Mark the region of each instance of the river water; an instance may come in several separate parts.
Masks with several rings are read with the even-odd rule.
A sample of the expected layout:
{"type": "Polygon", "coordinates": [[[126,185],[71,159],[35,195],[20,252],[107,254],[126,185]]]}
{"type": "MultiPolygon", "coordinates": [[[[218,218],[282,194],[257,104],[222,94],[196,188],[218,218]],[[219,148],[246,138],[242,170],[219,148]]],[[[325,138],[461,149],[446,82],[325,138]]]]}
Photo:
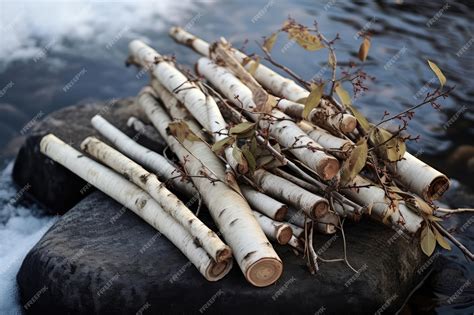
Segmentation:
{"type": "MultiPolygon", "coordinates": [[[[440,111],[427,106],[418,111],[409,126],[409,133],[420,136],[420,140],[409,144],[410,151],[447,174],[453,181],[453,187],[442,202],[451,207],[473,206],[474,146],[474,117],[472,100],[474,96],[474,4],[470,1],[342,1],[338,0],[320,1],[194,1],[22,1],[0,0],[0,160],[3,165],[0,187],[0,257],[4,267],[1,272],[0,313],[19,311],[19,305],[16,301],[14,276],[24,256],[55,219],[41,216],[37,206],[20,202],[23,187],[15,187],[9,178],[15,153],[30,128],[48,113],[65,106],[89,100],[104,100],[135,95],[147,79],[134,69],[124,67],[128,42],[134,38],[143,38],[163,54],[174,54],[179,62],[192,66],[198,57],[187,48],[176,45],[167,35],[168,26],[177,23],[208,40],[224,36],[238,47],[244,46],[247,52],[258,52],[255,41],[277,29],[289,15],[304,24],[310,24],[316,19],[321,30],[329,39],[339,33],[341,38],[336,47],[339,61],[355,60],[362,34],[369,33],[373,43],[363,70],[375,77],[367,92],[355,101],[355,105],[373,121],[379,120],[385,110],[395,114],[422,100],[429,86],[438,84],[427,64],[426,59],[436,62],[446,75],[448,84],[457,86],[451,97],[444,101],[440,111]]],[[[474,307],[474,269],[458,250],[437,254],[434,271],[410,299],[404,312],[451,314],[473,314],[474,307]]],[[[273,51],[274,57],[307,79],[320,75],[329,75],[325,66],[327,53],[307,53],[281,35],[273,51]]],[[[447,219],[445,223],[470,249],[474,250],[474,219],[470,214],[447,219]]]]}

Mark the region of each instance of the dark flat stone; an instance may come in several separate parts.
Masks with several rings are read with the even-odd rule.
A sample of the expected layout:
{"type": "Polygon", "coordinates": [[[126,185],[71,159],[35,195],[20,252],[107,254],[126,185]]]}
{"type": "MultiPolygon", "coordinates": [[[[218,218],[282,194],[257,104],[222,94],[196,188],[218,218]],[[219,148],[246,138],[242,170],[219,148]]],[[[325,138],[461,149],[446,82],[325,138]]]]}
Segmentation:
{"type": "MultiPolygon", "coordinates": [[[[135,132],[126,126],[126,122],[132,114],[146,121],[146,117],[132,99],[126,99],[101,103],[90,103],[63,108],[50,114],[33,126],[23,145],[18,153],[13,170],[13,178],[20,187],[29,187],[26,191],[27,196],[42,204],[52,214],[65,212],[73,206],[86,195],[93,190],[87,183],[56,163],[40,153],[39,144],[43,136],[49,133],[53,133],[67,143],[79,150],[80,143],[88,136],[99,136],[89,121],[95,114],[100,114],[131,137],[137,136],[135,132]]],[[[156,150],[162,150],[162,147],[156,147],[156,143],[152,143],[144,137],[137,137],[138,141],[156,150]]]]}
{"type": "MultiPolygon", "coordinates": [[[[265,288],[256,288],[247,283],[236,264],[230,273],[221,281],[212,283],[205,280],[193,265],[163,236],[133,213],[99,192],[94,192],[61,217],[28,254],[23,263],[17,277],[20,289],[22,305],[27,305],[27,312],[32,314],[69,313],[106,314],[110,313],[133,314],[141,310],[144,314],[187,313],[266,314],[299,313],[303,314],[364,313],[373,313],[383,308],[385,313],[392,313],[400,308],[411,291],[426,273],[420,267],[426,259],[421,252],[417,241],[408,241],[401,237],[394,237],[394,231],[378,223],[367,220],[346,226],[348,257],[352,265],[361,272],[355,274],[342,262],[320,264],[320,272],[315,276],[310,275],[303,260],[286,247],[276,248],[284,263],[284,274],[277,283],[265,288]]],[[[342,257],[342,237],[316,235],[316,247],[325,259],[342,257]]]]}

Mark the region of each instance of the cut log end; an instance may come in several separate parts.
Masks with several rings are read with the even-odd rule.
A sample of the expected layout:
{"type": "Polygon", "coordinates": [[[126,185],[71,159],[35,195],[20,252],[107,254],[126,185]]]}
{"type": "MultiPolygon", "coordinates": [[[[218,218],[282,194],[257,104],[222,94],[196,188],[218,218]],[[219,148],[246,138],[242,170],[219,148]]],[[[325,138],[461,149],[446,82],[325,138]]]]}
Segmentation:
{"type": "Polygon", "coordinates": [[[232,267],[233,263],[233,259],[229,259],[221,262],[215,262],[211,264],[207,267],[206,274],[206,276],[207,280],[212,281],[217,281],[223,278],[228,272],[232,267]]]}
{"type": "Polygon", "coordinates": [[[449,189],[450,183],[449,179],[445,176],[437,176],[430,184],[426,192],[423,197],[427,200],[430,201],[439,199],[445,192],[449,189]]]}
{"type": "Polygon", "coordinates": [[[357,121],[355,117],[351,115],[344,114],[340,125],[340,129],[345,135],[354,131],[357,125],[357,121]]]}
{"type": "Polygon", "coordinates": [[[327,214],[329,209],[329,204],[326,200],[322,199],[322,200],[318,202],[314,205],[312,210],[311,213],[313,219],[321,218],[327,214]]]}
{"type": "Polygon", "coordinates": [[[246,277],[249,282],[255,286],[259,287],[263,287],[271,285],[279,279],[282,273],[283,267],[282,263],[279,259],[273,258],[262,258],[255,262],[247,269],[246,273],[246,277]]]}
{"type": "Polygon", "coordinates": [[[340,168],[340,164],[338,160],[337,159],[333,157],[329,157],[322,161],[321,161],[317,167],[317,171],[320,176],[325,180],[330,180],[338,173],[340,168]]]}
{"type": "Polygon", "coordinates": [[[288,211],[288,207],[286,205],[282,205],[276,212],[274,218],[274,220],[279,221],[281,221],[280,222],[284,220],[286,216],[288,211]]]}
{"type": "Polygon", "coordinates": [[[229,246],[226,247],[220,250],[216,253],[217,262],[223,262],[228,260],[232,258],[232,252],[229,246]]]}
{"type": "Polygon", "coordinates": [[[281,245],[283,245],[287,244],[290,240],[293,234],[292,228],[289,225],[285,224],[281,224],[278,228],[276,235],[277,242],[281,245]]]}

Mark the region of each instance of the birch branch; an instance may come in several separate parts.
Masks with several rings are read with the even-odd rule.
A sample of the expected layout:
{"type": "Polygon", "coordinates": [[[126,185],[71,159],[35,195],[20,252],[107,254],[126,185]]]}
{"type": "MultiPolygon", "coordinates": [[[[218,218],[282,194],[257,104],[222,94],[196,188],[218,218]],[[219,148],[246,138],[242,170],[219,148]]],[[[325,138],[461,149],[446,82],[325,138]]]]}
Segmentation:
{"type": "Polygon", "coordinates": [[[236,259],[247,280],[254,285],[260,287],[267,286],[275,282],[280,276],[282,272],[282,263],[257,222],[246,200],[239,194],[221,181],[210,182],[207,178],[203,178],[202,175],[214,173],[224,174],[224,167],[208,146],[201,146],[198,141],[186,144],[186,148],[173,137],[167,133],[167,127],[171,120],[167,114],[154,99],[145,95],[139,98],[138,102],[160,134],[165,140],[191,176],[205,203],[224,238],[231,248],[236,259]],[[197,160],[194,156],[198,156],[203,162],[197,160]]]}
{"type": "Polygon", "coordinates": [[[93,185],[115,200],[131,210],[169,239],[196,267],[205,278],[210,281],[217,281],[226,275],[232,267],[232,260],[226,260],[222,262],[216,262],[199,246],[194,242],[194,238],[149,195],[141,189],[106,167],[85,156],[50,133],[42,139],[40,145],[41,152],[93,185]]]}
{"type": "Polygon", "coordinates": [[[212,258],[218,262],[222,262],[231,258],[231,249],[221,241],[220,238],[199,219],[173,194],[161,183],[155,175],[147,171],[139,165],[108,145],[93,137],[88,137],[82,142],[81,146],[82,150],[125,177],[144,190],[154,199],[160,204],[162,208],[187,230],[212,258]]]}
{"type": "Polygon", "coordinates": [[[95,115],[91,120],[92,125],[98,132],[115,146],[120,151],[135,161],[136,161],[165,179],[171,182],[172,186],[178,190],[184,192],[189,196],[195,196],[198,192],[191,183],[184,180],[180,177],[180,171],[174,166],[163,156],[140,145],[130,138],[99,115],[95,115]]]}

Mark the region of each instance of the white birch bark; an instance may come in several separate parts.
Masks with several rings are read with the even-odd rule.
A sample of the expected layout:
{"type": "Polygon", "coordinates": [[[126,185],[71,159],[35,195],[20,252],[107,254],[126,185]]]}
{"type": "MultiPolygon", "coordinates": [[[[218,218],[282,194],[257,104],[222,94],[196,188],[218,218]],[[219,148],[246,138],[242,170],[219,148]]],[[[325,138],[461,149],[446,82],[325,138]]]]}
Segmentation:
{"type": "Polygon", "coordinates": [[[131,210],[169,239],[197,268],[206,279],[210,281],[217,281],[226,275],[231,268],[233,260],[229,259],[223,262],[216,262],[208,255],[204,249],[195,244],[193,236],[187,230],[165,211],[161,207],[153,198],[141,189],[113,171],[89,158],[65,143],[53,135],[49,134],[43,138],[40,144],[41,152],[93,185],[123,205],[131,210]]]}
{"type": "MultiPolygon", "coordinates": [[[[382,188],[375,186],[368,187],[364,187],[345,189],[343,193],[349,196],[350,198],[363,205],[371,205],[371,211],[370,216],[386,224],[390,224],[403,229],[412,234],[416,233],[421,226],[423,219],[408,208],[403,200],[397,201],[394,206],[391,206],[391,201],[385,197],[385,192],[382,188]]],[[[372,184],[368,180],[359,175],[348,185],[353,186],[362,186],[372,184]]]]}
{"type": "Polygon", "coordinates": [[[116,147],[120,151],[135,161],[136,161],[170,182],[177,190],[184,192],[189,196],[194,196],[198,194],[191,182],[185,181],[180,177],[180,173],[177,168],[170,163],[165,157],[144,147],[137,143],[122,132],[99,115],[95,115],[91,120],[92,125],[99,133],[116,147]]]}
{"type": "Polygon", "coordinates": [[[219,237],[198,218],[192,212],[183,202],[167,189],[163,183],[161,183],[155,175],[147,171],[142,167],[113,148],[93,137],[88,137],[81,143],[81,149],[125,177],[144,190],[149,194],[159,203],[161,207],[186,229],[212,258],[218,262],[231,258],[231,251],[229,247],[221,241],[219,237]]]}
{"type": "MultiPolygon", "coordinates": [[[[146,69],[150,69],[154,77],[174,96],[179,100],[202,126],[213,134],[214,140],[216,142],[226,137],[227,124],[222,116],[216,103],[212,97],[203,93],[200,88],[193,83],[189,81],[187,77],[177,69],[171,63],[164,60],[158,52],[139,40],[133,40],[129,46],[130,54],[136,62],[146,69]]],[[[227,161],[234,170],[245,174],[249,170],[245,165],[239,164],[232,155],[233,145],[223,150],[227,161]]]]}
{"type": "Polygon", "coordinates": [[[291,226],[285,223],[279,222],[272,219],[256,211],[253,211],[254,215],[261,227],[265,234],[268,238],[277,242],[282,245],[287,244],[293,234],[291,226]]]}
{"type": "Polygon", "coordinates": [[[331,134],[325,130],[316,126],[314,126],[302,120],[298,125],[301,129],[307,133],[309,137],[326,149],[335,150],[335,151],[331,153],[340,158],[346,159],[350,154],[350,153],[354,146],[353,142],[350,140],[337,137],[331,134]]]}
{"type": "MultiPolygon", "coordinates": [[[[260,119],[260,128],[269,128],[270,134],[283,146],[289,148],[296,147],[290,151],[302,162],[315,171],[318,175],[324,179],[330,179],[336,175],[339,169],[339,163],[337,159],[319,150],[322,147],[308,137],[287,115],[277,110],[272,110],[271,115],[278,120],[271,121],[260,119]],[[314,150],[309,149],[308,147],[314,148],[314,150]]],[[[228,70],[217,65],[209,59],[205,58],[200,58],[197,65],[197,70],[203,75],[232,102],[238,107],[244,107],[244,109],[251,112],[256,108],[252,93],[249,88],[245,85],[228,70]],[[239,97],[237,100],[235,96],[239,97]]],[[[255,113],[252,118],[256,121],[258,117],[255,113]]]]}
{"type": "Polygon", "coordinates": [[[272,198],[265,194],[255,190],[247,185],[240,186],[242,194],[248,202],[250,206],[254,209],[267,216],[277,221],[283,221],[286,215],[288,208],[286,205],[272,198]]]}
{"type": "MultiPolygon", "coordinates": [[[[327,100],[322,99],[319,105],[309,113],[307,120],[319,126],[329,130],[338,130],[345,134],[351,133],[357,127],[357,121],[354,116],[348,114],[336,112],[331,106],[327,100]]],[[[278,109],[279,109],[288,115],[296,119],[306,119],[303,117],[304,105],[296,102],[285,99],[280,99],[277,104],[278,109]]]]}
{"type": "Polygon", "coordinates": [[[288,222],[283,222],[291,227],[294,236],[296,236],[298,238],[304,238],[304,233],[305,233],[303,228],[292,223],[288,222]]]}
{"type": "Polygon", "coordinates": [[[444,192],[448,190],[450,182],[447,176],[433,168],[409,153],[407,151],[404,155],[402,160],[398,161],[392,169],[398,176],[397,180],[405,186],[408,190],[417,194],[427,201],[437,200],[442,196],[444,192]]]}
{"type": "Polygon", "coordinates": [[[308,191],[285,179],[275,175],[263,169],[255,170],[254,178],[257,185],[266,193],[278,200],[280,200],[289,205],[302,210],[311,218],[315,219],[323,217],[328,211],[329,204],[327,200],[308,191]]]}
{"type": "Polygon", "coordinates": [[[194,182],[219,229],[230,246],[237,261],[247,280],[254,285],[260,287],[267,286],[275,282],[280,276],[282,272],[282,263],[254,217],[249,205],[241,195],[221,181],[210,182],[209,178],[203,178],[203,175],[224,174],[224,167],[220,161],[207,146],[198,141],[186,144],[186,148],[173,137],[167,134],[167,127],[171,120],[164,110],[154,99],[143,94],[139,99],[139,104],[172,150],[179,158],[194,182]]]}
{"type": "MultiPolygon", "coordinates": [[[[283,97],[290,101],[296,102],[309,96],[309,92],[305,89],[297,84],[292,80],[284,77],[262,64],[259,64],[253,75],[260,84],[275,95],[283,97]]],[[[356,120],[354,116],[347,114],[342,114],[336,113],[330,105],[323,102],[323,106],[312,111],[310,120],[318,124],[334,126],[345,133],[352,132],[356,126],[356,120]],[[327,122],[321,121],[327,116],[327,122]]],[[[186,45],[202,55],[208,57],[210,56],[209,43],[206,42],[178,27],[172,27],[169,34],[178,42],[186,45]]],[[[231,48],[234,57],[241,63],[248,57],[238,50],[231,48]]],[[[249,62],[244,66],[249,70],[253,62],[249,62]]],[[[299,116],[302,117],[302,110],[299,116]]]]}

